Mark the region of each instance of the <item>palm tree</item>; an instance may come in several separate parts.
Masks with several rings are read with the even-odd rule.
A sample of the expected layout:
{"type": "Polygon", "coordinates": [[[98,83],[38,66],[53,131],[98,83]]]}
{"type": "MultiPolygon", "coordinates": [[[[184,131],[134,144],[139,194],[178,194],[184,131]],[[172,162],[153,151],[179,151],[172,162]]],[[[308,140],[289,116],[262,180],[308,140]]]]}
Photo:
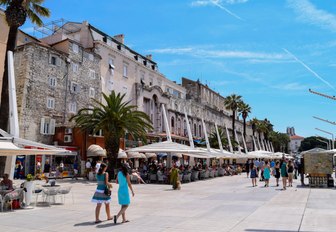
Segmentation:
{"type": "Polygon", "coordinates": [[[258,119],[254,117],[250,122],[252,127],[253,135],[254,137],[255,135],[256,130],[257,132],[257,126],[259,122],[259,120],[258,119]]]}
{"type": "Polygon", "coordinates": [[[251,107],[247,104],[243,102],[241,102],[238,107],[238,111],[242,114],[243,122],[243,134],[245,141],[246,139],[246,118],[247,118],[249,113],[251,113],[251,107]]]}
{"type": "Polygon", "coordinates": [[[7,42],[3,76],[2,83],[1,99],[0,114],[1,121],[0,122],[0,128],[6,130],[8,126],[9,112],[9,102],[8,79],[7,54],[8,51],[14,51],[16,44],[16,39],[19,26],[20,27],[26,22],[27,17],[35,24],[39,26],[44,25],[40,17],[50,17],[50,11],[46,8],[40,5],[45,1],[43,0],[0,0],[0,6],[5,6],[6,8],[5,13],[6,17],[6,21],[9,27],[9,32],[7,42]]]}
{"type": "Polygon", "coordinates": [[[235,128],[236,112],[240,103],[242,100],[240,95],[232,94],[231,95],[226,97],[224,100],[224,104],[226,108],[232,111],[232,123],[233,139],[236,140],[235,138],[235,134],[234,132],[235,128]]]}
{"type": "Polygon", "coordinates": [[[120,145],[120,138],[124,138],[126,131],[136,140],[146,141],[146,134],[148,130],[152,130],[153,127],[149,117],[146,113],[136,110],[136,106],[132,105],[128,102],[123,101],[126,94],[120,95],[120,93],[116,94],[113,90],[109,96],[103,93],[103,98],[106,103],[106,105],[94,99],[94,108],[84,108],[78,111],[78,114],[72,117],[70,121],[74,120],[77,127],[78,127],[83,131],[92,131],[95,133],[102,129],[104,135],[105,147],[110,165],[109,170],[116,166],[117,157],[120,145]]]}
{"type": "MultiPolygon", "coordinates": [[[[229,150],[229,143],[227,137],[226,138],[225,132],[222,128],[218,128],[218,132],[221,140],[222,145],[224,149],[229,150]]],[[[219,148],[218,137],[216,132],[212,132],[209,137],[209,142],[211,147],[215,148],[219,148]]],[[[231,138],[231,143],[233,147],[235,147],[239,144],[236,141],[231,138]]]]}
{"type": "Polygon", "coordinates": [[[264,135],[265,138],[266,136],[269,132],[267,125],[265,122],[266,121],[259,121],[257,125],[256,129],[259,135],[259,139],[261,142],[261,133],[265,134],[264,135]]]}

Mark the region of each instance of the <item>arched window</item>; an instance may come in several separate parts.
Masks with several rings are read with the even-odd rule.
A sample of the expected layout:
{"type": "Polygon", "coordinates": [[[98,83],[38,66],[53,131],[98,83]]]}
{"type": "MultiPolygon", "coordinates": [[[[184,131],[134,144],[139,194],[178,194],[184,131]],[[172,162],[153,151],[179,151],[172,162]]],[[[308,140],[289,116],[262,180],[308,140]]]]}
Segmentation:
{"type": "Polygon", "coordinates": [[[199,127],[199,136],[202,137],[202,128],[200,124],[199,127]]]}
{"type": "Polygon", "coordinates": [[[195,123],[194,125],[194,135],[197,136],[197,132],[196,128],[197,128],[195,123]]]}
{"type": "Polygon", "coordinates": [[[174,127],[174,117],[172,117],[171,120],[171,127],[174,127]]]}

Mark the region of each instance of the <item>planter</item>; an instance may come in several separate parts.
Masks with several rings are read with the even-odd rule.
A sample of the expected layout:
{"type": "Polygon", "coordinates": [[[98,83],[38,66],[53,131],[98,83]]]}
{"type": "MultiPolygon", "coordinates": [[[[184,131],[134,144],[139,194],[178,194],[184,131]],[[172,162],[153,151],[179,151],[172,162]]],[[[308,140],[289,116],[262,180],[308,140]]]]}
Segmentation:
{"type": "Polygon", "coordinates": [[[32,181],[25,181],[24,184],[25,189],[26,187],[27,192],[24,192],[25,205],[28,206],[30,205],[32,197],[32,193],[34,188],[34,182],[32,181]]]}

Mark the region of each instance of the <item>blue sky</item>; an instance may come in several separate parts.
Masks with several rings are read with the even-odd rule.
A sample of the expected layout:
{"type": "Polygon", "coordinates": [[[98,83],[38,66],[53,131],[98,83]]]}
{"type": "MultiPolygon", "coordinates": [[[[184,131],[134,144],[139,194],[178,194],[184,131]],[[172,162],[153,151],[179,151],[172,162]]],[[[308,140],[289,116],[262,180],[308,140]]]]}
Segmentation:
{"type": "MultiPolygon", "coordinates": [[[[60,0],[54,1],[46,0],[44,4],[52,10],[52,16],[44,22],[63,18],[69,21],[80,21],[87,20],[93,25],[111,35],[122,33],[126,35],[125,43],[142,54],[153,54],[153,59],[158,63],[160,71],[170,79],[180,82],[181,77],[187,77],[195,80],[199,79],[224,96],[234,93],[242,95],[245,102],[253,108],[250,118],[255,117],[262,119],[267,118],[274,124],[275,130],[284,132],[287,126],[295,126],[297,135],[308,136],[322,133],[315,130],[315,127],[336,133],[336,126],[316,120],[311,116],[316,116],[336,122],[335,108],[336,102],[307,92],[309,88],[330,95],[336,95],[336,2],[332,0],[201,0],[101,0],[97,1],[89,0],[60,0]]],[[[27,31],[31,31],[32,25],[28,22],[22,27],[27,31]]]]}

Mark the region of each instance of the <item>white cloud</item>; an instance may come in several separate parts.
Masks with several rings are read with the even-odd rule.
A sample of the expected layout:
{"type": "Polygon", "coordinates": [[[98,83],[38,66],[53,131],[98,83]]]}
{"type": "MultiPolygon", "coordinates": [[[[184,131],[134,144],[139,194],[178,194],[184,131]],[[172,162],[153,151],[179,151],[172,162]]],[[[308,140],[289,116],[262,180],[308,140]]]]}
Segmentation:
{"type": "Polygon", "coordinates": [[[298,17],[298,19],[304,22],[321,27],[322,28],[327,29],[333,32],[336,32],[336,16],[326,11],[318,9],[308,0],[287,0],[288,5],[297,13],[298,17]]]}
{"type": "Polygon", "coordinates": [[[196,7],[213,6],[217,7],[224,11],[228,14],[236,18],[236,19],[243,20],[241,17],[235,14],[231,11],[225,7],[224,8],[224,3],[231,4],[244,3],[248,1],[249,0],[196,0],[198,1],[193,1],[191,4],[191,6],[196,7]]]}
{"type": "Polygon", "coordinates": [[[207,58],[228,58],[247,59],[264,60],[266,63],[268,59],[268,61],[289,59],[289,55],[281,53],[275,53],[253,52],[249,51],[227,50],[219,50],[207,49],[195,47],[184,47],[180,48],[169,48],[155,49],[149,50],[149,52],[163,54],[186,55],[194,56],[198,57],[207,58]]]}
{"type": "Polygon", "coordinates": [[[288,91],[294,91],[305,90],[309,89],[309,87],[305,85],[301,84],[303,83],[294,82],[293,83],[289,83],[275,86],[275,88],[288,91]]]}

